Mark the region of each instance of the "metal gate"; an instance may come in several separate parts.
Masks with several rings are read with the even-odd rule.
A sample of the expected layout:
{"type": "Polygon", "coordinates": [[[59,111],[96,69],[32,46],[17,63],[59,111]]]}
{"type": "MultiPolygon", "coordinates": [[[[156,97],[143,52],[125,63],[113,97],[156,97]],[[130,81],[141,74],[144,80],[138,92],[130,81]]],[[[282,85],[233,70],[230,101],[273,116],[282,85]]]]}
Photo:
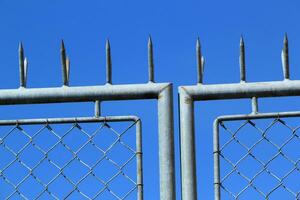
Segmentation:
{"type": "Polygon", "coordinates": [[[13,188],[13,191],[3,198],[9,198],[14,195],[26,199],[26,194],[21,191],[20,187],[29,177],[33,178],[42,188],[41,192],[31,198],[36,198],[43,194],[47,194],[55,198],[65,198],[72,194],[77,193],[89,199],[94,199],[103,193],[101,192],[107,191],[116,199],[124,199],[134,191],[138,192],[138,199],[142,199],[142,181],[141,138],[140,121],[137,117],[124,116],[101,117],[100,108],[100,103],[104,101],[145,99],[157,99],[158,109],[158,144],[160,191],[160,199],[169,200],[175,199],[175,180],[174,157],[173,122],[173,108],[172,83],[154,83],[154,76],[153,50],[151,38],[148,39],[149,83],[141,84],[113,85],[112,80],[111,48],[108,40],[106,44],[106,85],[94,86],[71,87],[69,83],[70,61],[66,53],[64,43],[61,44],[61,55],[63,86],[52,88],[26,88],[28,63],[25,57],[22,43],[19,48],[20,78],[20,88],[16,89],[4,89],[0,90],[0,105],[51,103],[82,102],[95,102],[95,117],[91,118],[84,118],[73,116],[77,118],[67,119],[62,118],[54,119],[42,119],[3,121],[0,122],[1,126],[12,126],[11,131],[6,132],[7,134],[1,136],[1,145],[5,150],[8,155],[13,156],[12,160],[0,169],[0,177],[4,180],[6,184],[13,188]],[[71,165],[67,163],[62,166],[55,164],[54,159],[47,157],[52,148],[45,150],[35,143],[35,138],[40,133],[39,129],[32,133],[26,132],[24,126],[29,124],[41,124],[40,128],[51,133],[57,140],[53,145],[62,145],[62,148],[72,154],[72,158],[84,165],[88,171],[85,175],[94,177],[102,187],[94,195],[89,195],[80,188],[80,184],[85,178],[75,181],[67,177],[64,173],[64,167],[71,165]],[[136,138],[136,150],[122,142],[122,132],[112,131],[116,139],[112,144],[120,144],[133,155],[122,164],[117,163],[105,153],[111,148],[105,149],[101,149],[93,139],[94,135],[89,132],[83,132],[82,123],[103,123],[102,128],[113,128],[108,125],[117,121],[133,121],[137,127],[136,138]],[[117,173],[130,182],[132,186],[127,192],[122,195],[118,194],[116,190],[110,189],[110,183],[115,179],[113,175],[109,180],[102,180],[93,170],[96,166],[83,162],[78,155],[81,149],[74,150],[64,143],[64,135],[68,135],[75,129],[87,137],[84,141],[98,150],[99,153],[104,155],[100,159],[107,159],[117,168],[117,173]],[[59,178],[52,177],[51,182],[44,182],[35,175],[35,168],[45,159],[58,170],[58,176],[62,176],[71,187],[71,190],[63,196],[57,196],[50,188],[52,182],[59,178]],[[43,155],[35,166],[28,166],[20,157],[27,146],[32,147],[43,155]],[[10,180],[6,172],[14,163],[18,163],[28,171],[25,178],[14,182],[10,180]],[[8,138],[15,131],[25,137],[26,142],[22,148],[17,150],[13,149],[7,144],[8,138]],[[137,175],[133,177],[126,174],[123,169],[131,159],[137,159],[137,175]],[[62,124],[69,124],[69,129],[62,135],[55,132],[52,126],[57,123],[62,124]]]}
{"type": "MultiPolygon", "coordinates": [[[[298,128],[289,126],[282,118],[287,117],[295,117],[299,115],[299,112],[285,113],[258,113],[257,98],[269,97],[292,96],[300,96],[300,81],[296,80],[290,80],[289,70],[288,41],[286,34],[282,51],[283,81],[261,82],[256,82],[250,83],[246,82],[245,63],[245,51],[243,37],[240,41],[240,83],[207,85],[203,84],[203,76],[204,60],[201,54],[201,49],[199,39],[197,42],[196,48],[198,72],[198,84],[191,86],[179,86],[180,122],[180,137],[181,159],[181,187],[183,200],[197,200],[197,180],[196,167],[194,113],[194,101],[201,101],[248,98],[252,99],[252,113],[247,115],[231,116],[226,116],[220,117],[215,121],[214,128],[214,145],[215,199],[220,199],[222,193],[225,199],[240,199],[248,188],[252,189],[254,194],[258,193],[260,198],[270,199],[277,190],[283,189],[285,193],[299,200],[299,190],[292,189],[286,182],[291,173],[299,173],[298,161],[300,157],[291,158],[289,153],[297,151],[297,149],[288,152],[283,148],[298,136],[297,132],[298,128]],[[274,120],[269,123],[270,128],[275,124],[279,124],[289,129],[288,137],[280,145],[275,143],[267,134],[267,128],[263,129],[259,128],[254,121],[262,118],[270,118],[274,120]],[[245,145],[239,138],[239,131],[247,124],[252,126],[260,134],[251,145],[245,145]],[[291,170],[277,176],[268,165],[278,158],[282,158],[288,163],[292,165],[291,170]],[[261,142],[266,142],[276,151],[265,160],[261,160],[253,151],[261,142]],[[239,165],[249,156],[260,167],[250,176],[245,175],[239,168],[239,165]],[[266,173],[270,176],[269,178],[275,180],[274,186],[266,190],[264,190],[254,183],[262,173],[266,173]],[[233,161],[229,155],[225,153],[228,146],[233,144],[237,145],[245,152],[233,161]],[[234,186],[226,185],[226,181],[234,174],[242,180],[229,182],[232,184],[240,184],[244,186],[237,191],[233,190],[234,186]],[[225,124],[233,120],[242,120],[242,123],[232,131],[225,124]],[[226,132],[228,137],[225,141],[220,138],[226,134],[219,133],[220,123],[222,128],[226,132]],[[224,165],[227,165],[226,170],[224,165]]],[[[244,138],[251,137],[252,133],[243,134],[244,138]]],[[[251,196],[246,196],[246,199],[256,199],[251,196]]],[[[234,154],[232,147],[230,153],[234,154]]]]}

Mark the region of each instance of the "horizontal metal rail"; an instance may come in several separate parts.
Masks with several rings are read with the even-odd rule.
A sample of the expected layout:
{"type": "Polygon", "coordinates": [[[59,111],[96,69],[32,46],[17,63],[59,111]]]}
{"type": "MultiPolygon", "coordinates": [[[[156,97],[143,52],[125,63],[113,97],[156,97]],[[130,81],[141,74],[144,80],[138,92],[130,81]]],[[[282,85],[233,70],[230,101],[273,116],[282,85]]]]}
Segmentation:
{"type": "Polygon", "coordinates": [[[285,80],[283,81],[261,82],[236,83],[228,84],[222,84],[202,85],[202,84],[191,86],[179,86],[179,93],[185,96],[185,99],[189,99],[197,101],[213,100],[228,99],[251,98],[254,96],[257,97],[269,97],[292,96],[300,96],[300,80],[285,80]]]}
{"type": "Polygon", "coordinates": [[[0,104],[3,105],[23,104],[46,103],[52,103],[75,102],[85,102],[89,101],[92,102],[98,100],[102,101],[119,100],[149,99],[158,99],[164,97],[164,92],[172,87],[172,84],[168,83],[148,83],[146,84],[139,84],[117,85],[110,85],[110,84],[99,86],[66,87],[46,88],[30,88],[8,89],[4,89],[0,90],[0,104]]]}
{"type": "Polygon", "coordinates": [[[228,115],[220,116],[216,119],[214,123],[218,123],[222,121],[231,121],[247,119],[261,119],[276,118],[285,118],[294,117],[298,117],[300,116],[300,112],[299,111],[295,111],[293,112],[285,112],[261,113],[254,114],[238,115],[228,115]]]}
{"type": "Polygon", "coordinates": [[[136,122],[140,127],[140,119],[136,116],[106,116],[104,117],[85,117],[65,118],[51,118],[43,119],[45,118],[37,119],[28,119],[8,120],[0,120],[0,126],[7,125],[17,125],[15,124],[21,125],[25,125],[44,124],[55,124],[74,123],[84,123],[103,122],[120,122],[129,121],[136,122]]]}

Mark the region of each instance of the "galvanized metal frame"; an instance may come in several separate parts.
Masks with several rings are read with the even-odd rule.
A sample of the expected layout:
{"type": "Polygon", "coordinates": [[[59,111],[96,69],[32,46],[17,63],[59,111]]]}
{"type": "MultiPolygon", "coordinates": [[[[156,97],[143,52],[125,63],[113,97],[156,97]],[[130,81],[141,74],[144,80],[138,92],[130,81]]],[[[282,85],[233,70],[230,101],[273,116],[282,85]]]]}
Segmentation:
{"type": "MultiPolygon", "coordinates": [[[[101,122],[105,123],[112,122],[127,122],[131,121],[136,127],[136,163],[137,177],[136,181],[137,197],[138,200],[143,200],[143,180],[142,147],[142,124],[140,119],[136,116],[107,116],[105,117],[87,117],[65,118],[58,118],[36,119],[30,119],[8,120],[0,120],[0,126],[19,125],[17,126],[25,125],[29,125],[48,124],[46,125],[55,124],[80,123],[90,123],[101,122]]],[[[0,140],[2,144],[2,142],[4,141],[0,140]]],[[[10,194],[13,195],[14,193],[10,194]]]]}
{"type": "Polygon", "coordinates": [[[45,103],[89,102],[95,102],[95,115],[100,116],[100,103],[104,101],[125,100],[150,99],[157,99],[158,105],[158,123],[159,163],[160,191],[160,199],[167,200],[176,200],[175,189],[175,173],[174,150],[173,109],[173,104],[172,83],[154,83],[153,47],[151,38],[149,36],[148,45],[148,83],[140,84],[112,85],[112,74],[111,49],[109,41],[106,42],[106,84],[101,86],[92,86],[70,87],[69,84],[70,61],[66,53],[64,42],[62,40],[60,52],[61,56],[63,87],[47,88],[26,88],[28,64],[27,58],[24,55],[24,51],[22,43],[20,43],[19,50],[20,85],[20,89],[0,89],[0,105],[32,104],[45,103]]]}
{"type": "Polygon", "coordinates": [[[219,127],[220,123],[227,121],[247,120],[260,119],[264,119],[273,118],[277,119],[282,118],[299,117],[300,116],[300,112],[298,111],[294,111],[296,112],[290,112],[268,113],[254,113],[243,115],[230,115],[220,116],[216,118],[213,124],[213,145],[214,167],[214,193],[215,191],[214,198],[216,200],[220,200],[221,198],[221,190],[220,171],[220,147],[219,138],[220,134],[219,131],[219,127]]]}
{"type": "Polygon", "coordinates": [[[201,53],[201,48],[199,38],[197,41],[196,48],[198,72],[198,85],[182,86],[178,87],[179,99],[180,125],[181,172],[181,182],[182,200],[197,200],[197,185],[196,162],[194,114],[194,102],[197,101],[220,100],[229,99],[237,99],[248,98],[252,99],[252,110],[254,114],[258,111],[257,98],[268,97],[296,96],[300,96],[300,80],[289,80],[289,68],[288,43],[287,34],[284,38],[284,43],[282,51],[282,61],[284,80],[282,81],[260,82],[246,83],[244,39],[241,37],[240,44],[240,71],[241,83],[224,84],[217,84],[207,85],[203,84],[203,76],[204,60],[201,53]]]}

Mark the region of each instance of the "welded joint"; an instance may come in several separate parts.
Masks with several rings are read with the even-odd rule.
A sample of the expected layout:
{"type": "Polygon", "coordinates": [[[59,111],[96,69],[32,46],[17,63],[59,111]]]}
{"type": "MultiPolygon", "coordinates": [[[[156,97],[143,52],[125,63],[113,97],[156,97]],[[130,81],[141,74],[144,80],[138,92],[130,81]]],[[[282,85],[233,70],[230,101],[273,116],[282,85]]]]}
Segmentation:
{"type": "Polygon", "coordinates": [[[193,103],[194,99],[193,99],[192,95],[190,95],[189,91],[183,86],[179,86],[178,89],[179,96],[184,100],[184,103],[189,104],[193,103]]]}
{"type": "MultiPolygon", "coordinates": [[[[166,91],[173,91],[173,84],[171,83],[167,83],[167,85],[162,88],[158,93],[157,99],[161,99],[166,91]]],[[[150,83],[150,82],[147,84],[156,84],[154,83],[150,83]]]]}

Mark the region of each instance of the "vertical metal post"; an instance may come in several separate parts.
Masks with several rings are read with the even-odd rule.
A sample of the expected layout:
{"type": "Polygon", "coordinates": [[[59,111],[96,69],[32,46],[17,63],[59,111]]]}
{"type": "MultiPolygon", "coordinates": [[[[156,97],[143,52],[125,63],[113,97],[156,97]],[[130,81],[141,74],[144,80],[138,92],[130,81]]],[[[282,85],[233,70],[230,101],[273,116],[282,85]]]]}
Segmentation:
{"type": "Polygon", "coordinates": [[[182,200],[197,200],[197,187],[196,164],[196,156],[195,145],[194,122],[194,103],[193,99],[189,96],[183,88],[179,88],[180,98],[180,136],[181,142],[180,140],[181,150],[181,164],[182,196],[182,200]]]}
{"type": "Polygon", "coordinates": [[[137,162],[137,198],[139,200],[143,200],[143,176],[142,159],[142,127],[141,120],[138,120],[136,123],[136,132],[137,136],[136,140],[136,144],[137,162]]]}
{"type": "Polygon", "coordinates": [[[213,129],[213,147],[214,165],[214,190],[215,200],[219,200],[221,199],[220,186],[220,158],[219,141],[219,122],[217,118],[214,122],[213,129]]]}
{"type": "Polygon", "coordinates": [[[101,116],[101,101],[97,100],[95,102],[95,117],[97,118],[101,116]]]}
{"type": "Polygon", "coordinates": [[[257,97],[252,97],[251,102],[252,100],[252,114],[257,114],[258,112],[258,102],[257,97]]]}
{"type": "Polygon", "coordinates": [[[175,172],[174,151],[174,147],[173,124],[173,104],[172,85],[170,84],[159,93],[158,98],[158,111],[159,133],[159,162],[160,168],[159,166],[160,174],[160,200],[176,200],[175,185],[175,172]]]}

